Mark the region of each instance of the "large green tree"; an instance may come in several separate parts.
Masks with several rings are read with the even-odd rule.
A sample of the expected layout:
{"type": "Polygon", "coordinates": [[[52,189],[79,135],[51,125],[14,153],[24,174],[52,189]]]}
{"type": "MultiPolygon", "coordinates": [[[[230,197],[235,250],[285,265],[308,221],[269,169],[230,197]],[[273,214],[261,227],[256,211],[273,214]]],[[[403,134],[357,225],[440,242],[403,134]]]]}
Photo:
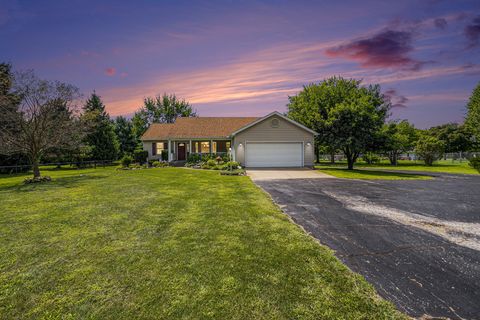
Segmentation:
{"type": "Polygon", "coordinates": [[[352,169],[355,162],[360,154],[375,145],[390,108],[390,103],[381,92],[379,85],[362,86],[360,80],[350,79],[345,79],[341,77],[333,77],[316,84],[306,85],[296,96],[289,97],[288,110],[287,116],[318,132],[317,140],[319,145],[327,146],[332,149],[341,149],[346,156],[348,164],[348,169],[352,169]]]}
{"type": "Polygon", "coordinates": [[[404,120],[399,122],[395,121],[390,122],[384,125],[382,129],[383,147],[385,153],[387,154],[391,164],[396,166],[398,162],[398,156],[402,153],[406,152],[413,149],[418,138],[417,129],[416,131],[415,127],[406,120],[404,120]]]}
{"type": "Polygon", "coordinates": [[[455,123],[448,123],[442,125],[433,127],[428,130],[428,133],[433,136],[442,141],[443,141],[446,153],[469,151],[472,145],[472,135],[466,127],[455,123]]]}
{"type": "Polygon", "coordinates": [[[132,122],[126,118],[118,115],[114,122],[115,132],[119,143],[119,147],[120,157],[124,156],[125,154],[129,154],[133,153],[136,147],[137,143],[135,135],[134,135],[132,122]]]}
{"type": "Polygon", "coordinates": [[[469,133],[471,133],[474,139],[474,144],[478,149],[480,145],[480,81],[473,91],[471,96],[467,105],[467,115],[465,121],[465,125],[469,133]]]}
{"type": "Polygon", "coordinates": [[[74,86],[56,81],[48,81],[37,78],[32,71],[15,74],[12,90],[19,100],[14,102],[2,95],[0,99],[0,108],[2,123],[0,127],[0,153],[7,154],[16,154],[20,153],[26,156],[32,166],[34,178],[40,178],[39,162],[52,149],[73,149],[79,144],[81,133],[79,122],[75,115],[77,110],[75,103],[79,97],[78,89],[74,86]]]}
{"type": "Polygon", "coordinates": [[[182,99],[178,99],[175,94],[163,94],[162,96],[158,95],[154,98],[148,97],[144,99],[144,106],[134,114],[132,121],[133,125],[133,130],[137,138],[139,140],[141,136],[152,123],[174,123],[178,117],[196,117],[196,112],[188,102],[182,99]]]}
{"type": "Polygon", "coordinates": [[[113,160],[117,159],[119,148],[119,144],[114,130],[114,126],[110,120],[109,116],[101,99],[94,91],[86,102],[83,108],[82,120],[87,131],[87,134],[84,139],[85,144],[91,148],[90,156],[92,160],[113,160]]]}

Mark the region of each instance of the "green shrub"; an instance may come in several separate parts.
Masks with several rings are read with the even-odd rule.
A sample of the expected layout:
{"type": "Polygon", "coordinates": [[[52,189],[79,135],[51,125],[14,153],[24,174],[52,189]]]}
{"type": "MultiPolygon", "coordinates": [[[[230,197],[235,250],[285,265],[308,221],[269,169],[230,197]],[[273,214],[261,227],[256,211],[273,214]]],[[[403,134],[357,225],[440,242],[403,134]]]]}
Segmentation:
{"type": "Polygon", "coordinates": [[[138,149],[134,151],[134,156],[135,162],[136,162],[141,164],[146,163],[148,156],[148,151],[142,150],[138,150],[138,149]]]}
{"type": "Polygon", "coordinates": [[[206,160],[206,165],[211,168],[215,167],[217,164],[217,162],[215,160],[211,159],[207,161],[206,160]]]}
{"type": "Polygon", "coordinates": [[[163,167],[168,167],[169,165],[169,163],[164,161],[153,161],[152,164],[152,166],[156,168],[163,167]]]}
{"type": "Polygon", "coordinates": [[[473,168],[480,172],[480,157],[474,157],[469,160],[469,165],[473,168]]]}
{"type": "Polygon", "coordinates": [[[226,162],[225,165],[225,166],[228,170],[229,168],[236,169],[241,166],[240,165],[238,162],[234,161],[228,161],[230,162],[226,162]]]}
{"type": "Polygon", "coordinates": [[[121,165],[125,168],[128,168],[133,161],[133,158],[132,157],[128,155],[124,155],[121,159],[120,161],[121,165]]]}
{"type": "Polygon", "coordinates": [[[190,163],[197,163],[201,161],[201,156],[198,154],[189,154],[187,158],[187,162],[190,163]]]}
{"type": "Polygon", "coordinates": [[[368,164],[375,164],[380,163],[381,158],[377,155],[376,154],[371,152],[366,152],[368,153],[363,154],[362,159],[368,164]]]}
{"type": "Polygon", "coordinates": [[[432,136],[427,136],[425,135],[418,140],[415,150],[418,156],[422,158],[427,166],[432,166],[433,162],[440,159],[443,155],[445,146],[444,142],[432,136]]]}
{"type": "Polygon", "coordinates": [[[162,150],[161,153],[161,160],[164,161],[168,161],[168,150],[162,150]]]}

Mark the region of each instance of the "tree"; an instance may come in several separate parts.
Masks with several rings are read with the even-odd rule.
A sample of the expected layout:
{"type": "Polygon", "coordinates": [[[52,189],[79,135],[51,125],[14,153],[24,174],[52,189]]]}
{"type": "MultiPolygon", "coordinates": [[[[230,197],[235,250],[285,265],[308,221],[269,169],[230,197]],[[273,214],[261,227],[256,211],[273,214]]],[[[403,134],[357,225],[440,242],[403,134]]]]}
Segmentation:
{"type": "Polygon", "coordinates": [[[418,156],[422,158],[427,166],[432,166],[433,162],[440,159],[443,155],[445,146],[444,142],[435,137],[427,135],[428,134],[423,134],[417,142],[415,150],[418,156]]]}
{"type": "Polygon", "coordinates": [[[361,81],[353,79],[346,79],[339,77],[333,77],[316,84],[306,85],[298,95],[289,97],[288,110],[288,116],[319,133],[317,137],[319,145],[327,146],[332,150],[338,149],[342,150],[347,158],[349,169],[353,169],[353,165],[361,152],[371,148],[378,139],[379,133],[391,104],[380,91],[380,87],[376,85],[365,87],[361,85],[361,81]]]}
{"type": "Polygon", "coordinates": [[[94,91],[86,102],[83,108],[84,112],[82,116],[82,120],[86,128],[87,134],[84,139],[85,144],[91,147],[91,159],[98,160],[115,160],[117,157],[119,149],[119,144],[116,137],[113,124],[111,122],[108,114],[105,110],[105,107],[100,97],[94,91]]]}
{"type": "Polygon", "coordinates": [[[406,152],[414,148],[416,141],[418,137],[416,128],[406,120],[398,122],[394,121],[384,125],[382,131],[383,147],[392,165],[397,165],[398,157],[401,153],[406,152]]]}
{"type": "Polygon", "coordinates": [[[467,115],[465,121],[465,125],[469,133],[472,134],[475,145],[480,145],[480,81],[473,91],[471,96],[467,105],[467,115]]]}
{"type": "Polygon", "coordinates": [[[174,123],[178,117],[196,117],[196,112],[189,103],[184,100],[180,100],[173,94],[167,95],[166,93],[161,96],[159,95],[153,98],[148,97],[144,99],[144,106],[136,112],[132,120],[135,134],[138,140],[141,136],[152,123],[174,123]]]}
{"type": "Polygon", "coordinates": [[[134,135],[132,122],[122,116],[118,116],[114,122],[115,132],[119,143],[119,147],[120,157],[123,157],[123,155],[133,153],[136,147],[137,143],[135,135],[134,135]]]}
{"type": "Polygon", "coordinates": [[[14,77],[12,90],[19,100],[12,102],[3,92],[0,105],[2,116],[2,124],[0,128],[0,153],[7,154],[21,153],[27,156],[32,167],[34,178],[40,178],[39,162],[45,153],[54,148],[72,148],[79,144],[77,137],[81,135],[81,127],[76,116],[77,109],[75,102],[80,96],[77,87],[56,81],[42,80],[36,77],[32,71],[17,73],[14,77]]]}
{"type": "Polygon", "coordinates": [[[459,125],[456,123],[448,123],[442,125],[430,128],[428,131],[429,134],[444,142],[445,148],[444,152],[448,153],[468,151],[471,147],[472,143],[472,136],[464,126],[459,125]]]}

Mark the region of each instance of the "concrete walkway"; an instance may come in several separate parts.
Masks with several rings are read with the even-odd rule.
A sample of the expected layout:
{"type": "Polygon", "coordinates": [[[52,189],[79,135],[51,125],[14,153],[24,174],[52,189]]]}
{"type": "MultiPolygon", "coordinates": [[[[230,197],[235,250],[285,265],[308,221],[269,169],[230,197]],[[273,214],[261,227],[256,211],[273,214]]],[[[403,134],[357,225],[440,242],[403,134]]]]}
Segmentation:
{"type": "Polygon", "coordinates": [[[266,181],[273,180],[296,179],[313,179],[328,178],[332,178],[332,176],[327,175],[316,170],[305,168],[287,168],[283,169],[275,168],[260,168],[256,169],[247,169],[247,175],[250,176],[253,181],[266,181]]]}

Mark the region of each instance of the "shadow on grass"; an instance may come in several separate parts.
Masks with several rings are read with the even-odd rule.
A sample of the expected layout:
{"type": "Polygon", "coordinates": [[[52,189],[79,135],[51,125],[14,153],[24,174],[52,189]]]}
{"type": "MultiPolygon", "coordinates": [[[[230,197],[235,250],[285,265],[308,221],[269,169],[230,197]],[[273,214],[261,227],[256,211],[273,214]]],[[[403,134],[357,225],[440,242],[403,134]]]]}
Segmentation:
{"type": "Polygon", "coordinates": [[[29,192],[39,190],[47,190],[57,188],[70,188],[75,187],[79,185],[83,182],[104,179],[108,177],[107,175],[91,175],[81,174],[79,175],[71,176],[54,178],[49,182],[27,184],[23,184],[24,181],[3,186],[0,186],[0,192],[16,191],[21,192],[29,192]]]}

